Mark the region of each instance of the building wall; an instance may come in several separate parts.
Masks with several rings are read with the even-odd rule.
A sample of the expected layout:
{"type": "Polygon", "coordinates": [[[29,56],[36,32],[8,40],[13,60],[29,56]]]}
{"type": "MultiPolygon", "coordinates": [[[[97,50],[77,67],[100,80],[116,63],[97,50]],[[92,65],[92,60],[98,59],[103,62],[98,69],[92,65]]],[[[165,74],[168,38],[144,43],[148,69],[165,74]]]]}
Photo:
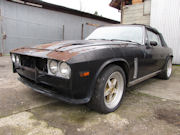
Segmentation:
{"type": "Polygon", "coordinates": [[[173,62],[175,64],[180,64],[180,0],[172,0],[174,1],[166,0],[152,0],[151,15],[151,26],[152,26],[158,29],[163,35],[169,47],[170,47],[173,49],[173,53],[174,57],[173,62]]]}
{"type": "MultiPolygon", "coordinates": [[[[64,39],[65,40],[81,39],[82,24],[84,24],[83,37],[85,37],[95,29],[97,27],[91,26],[86,26],[86,23],[97,24],[103,25],[109,23],[101,21],[84,17],[82,17],[70,14],[54,11],[41,8],[34,7],[15,3],[4,0],[0,0],[0,6],[2,19],[0,23],[2,27],[0,27],[1,31],[0,33],[1,37],[0,46],[2,46],[2,42],[4,42],[4,52],[7,53],[11,50],[18,47],[25,46],[30,46],[38,44],[62,40],[64,39]],[[2,40],[2,34],[6,35],[6,39],[2,40]],[[64,27],[64,35],[63,32],[63,25],[64,27]]],[[[2,47],[1,49],[0,51],[2,51],[2,47]]]]}
{"type": "Polygon", "coordinates": [[[151,0],[145,0],[143,3],[142,0],[133,0],[132,3],[132,5],[125,5],[123,8],[123,14],[122,23],[125,24],[131,24],[135,23],[140,24],[144,24],[149,25],[150,23],[150,14],[151,0]]]}

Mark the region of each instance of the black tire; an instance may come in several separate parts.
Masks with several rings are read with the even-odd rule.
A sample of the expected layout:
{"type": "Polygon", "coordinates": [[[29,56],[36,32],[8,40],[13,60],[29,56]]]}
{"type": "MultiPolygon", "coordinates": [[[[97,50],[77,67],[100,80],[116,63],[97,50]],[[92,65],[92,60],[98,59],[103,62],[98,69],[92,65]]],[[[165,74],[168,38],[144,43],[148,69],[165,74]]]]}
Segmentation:
{"type": "Polygon", "coordinates": [[[158,75],[158,78],[165,80],[167,80],[171,77],[172,71],[172,58],[168,58],[168,59],[165,66],[164,70],[158,75]],[[168,67],[170,63],[171,67],[171,72],[169,76],[168,72],[168,67]]]}
{"type": "MultiPolygon", "coordinates": [[[[107,67],[106,67],[100,75],[97,80],[95,89],[92,97],[90,102],[88,103],[88,107],[100,113],[105,113],[103,114],[109,113],[114,111],[119,107],[125,90],[126,86],[126,77],[124,72],[122,68],[116,65],[111,65],[107,67]],[[104,94],[105,86],[107,87],[107,81],[112,74],[116,74],[114,73],[121,75],[121,78],[123,82],[121,82],[122,85],[123,83],[123,86],[121,86],[121,90],[119,90],[115,89],[118,91],[122,91],[120,92],[122,96],[120,96],[120,101],[119,98],[116,102],[117,103],[118,103],[115,107],[111,108],[108,107],[105,102],[106,98],[105,100],[104,94]],[[118,101],[119,100],[119,103],[118,101]]],[[[112,101],[117,97],[119,97],[117,93],[117,96],[116,93],[112,101]]],[[[119,86],[120,83],[119,83],[118,83],[114,85],[119,86]]],[[[112,98],[112,93],[111,96],[112,98]]]]}

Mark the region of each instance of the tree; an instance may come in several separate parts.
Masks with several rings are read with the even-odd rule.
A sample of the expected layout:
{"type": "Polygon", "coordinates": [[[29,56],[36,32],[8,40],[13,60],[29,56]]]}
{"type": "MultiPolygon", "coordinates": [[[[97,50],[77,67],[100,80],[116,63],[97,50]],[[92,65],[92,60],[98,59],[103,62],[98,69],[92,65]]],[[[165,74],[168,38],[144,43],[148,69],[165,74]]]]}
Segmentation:
{"type": "Polygon", "coordinates": [[[98,12],[96,11],[95,10],[94,15],[98,15],[98,12]]]}

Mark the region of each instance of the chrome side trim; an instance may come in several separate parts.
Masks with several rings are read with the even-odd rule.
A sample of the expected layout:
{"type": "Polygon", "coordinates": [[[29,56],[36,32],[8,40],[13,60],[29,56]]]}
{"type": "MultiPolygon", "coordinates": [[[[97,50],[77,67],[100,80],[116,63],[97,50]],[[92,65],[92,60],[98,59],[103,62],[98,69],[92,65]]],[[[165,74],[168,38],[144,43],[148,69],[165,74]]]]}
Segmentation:
{"type": "Polygon", "coordinates": [[[138,74],[138,58],[134,58],[134,72],[133,79],[136,79],[138,74]]]}
{"type": "Polygon", "coordinates": [[[163,70],[158,70],[160,71],[157,71],[142,77],[128,83],[128,87],[132,86],[143,81],[153,77],[155,76],[163,70]]]}

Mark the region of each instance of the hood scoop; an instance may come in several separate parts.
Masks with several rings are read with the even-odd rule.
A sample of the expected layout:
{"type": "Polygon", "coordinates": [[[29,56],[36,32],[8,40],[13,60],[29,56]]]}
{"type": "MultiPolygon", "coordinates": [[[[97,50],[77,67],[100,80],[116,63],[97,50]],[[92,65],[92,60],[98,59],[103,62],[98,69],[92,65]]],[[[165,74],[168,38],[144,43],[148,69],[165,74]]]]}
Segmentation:
{"type": "Polygon", "coordinates": [[[79,42],[75,43],[72,43],[72,45],[85,45],[90,43],[88,42],[79,42]]]}
{"type": "Polygon", "coordinates": [[[85,43],[74,43],[71,45],[83,45],[85,43]]]}
{"type": "Polygon", "coordinates": [[[89,45],[89,42],[76,42],[74,43],[70,43],[64,44],[58,47],[56,50],[65,50],[62,48],[66,48],[71,46],[73,48],[72,46],[78,46],[85,45],[89,45]]]}

